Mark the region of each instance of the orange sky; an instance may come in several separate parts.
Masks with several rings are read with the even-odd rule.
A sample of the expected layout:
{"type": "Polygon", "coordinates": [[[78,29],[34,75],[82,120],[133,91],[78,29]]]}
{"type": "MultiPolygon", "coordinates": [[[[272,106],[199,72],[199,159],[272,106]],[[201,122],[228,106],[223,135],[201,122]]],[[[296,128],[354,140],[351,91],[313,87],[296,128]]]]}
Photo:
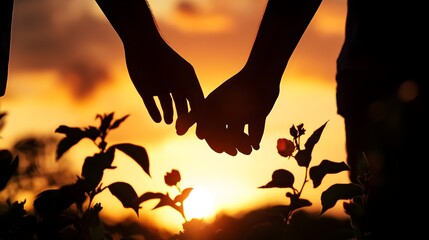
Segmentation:
{"type": "MultiPolygon", "coordinates": [[[[82,127],[99,124],[94,118],[96,114],[115,112],[117,117],[130,114],[129,118],[109,137],[111,143],[129,142],[141,145],[147,149],[151,162],[152,179],[141,172],[130,171],[136,167],[133,162],[125,157],[116,163],[118,168],[108,173],[105,181],[127,181],[135,187],[137,193],[168,190],[163,181],[164,174],[174,168],[182,172],[182,187],[204,187],[213,193],[216,206],[221,210],[236,212],[268,204],[284,203],[284,189],[256,189],[269,181],[273,171],[279,168],[287,168],[298,175],[303,171],[296,167],[293,161],[280,157],[276,150],[277,138],[289,138],[289,126],[303,122],[309,134],[325,122],[330,120],[320,141],[314,151],[313,158],[315,162],[327,159],[334,161],[345,161],[343,121],[336,113],[335,100],[335,63],[343,38],[346,1],[325,0],[322,4],[289,62],[282,81],[280,96],[267,120],[265,134],[261,143],[261,149],[248,156],[240,155],[234,157],[213,152],[204,141],[196,139],[193,128],[184,136],[176,136],[173,125],[157,124],[152,122],[140,98],[131,83],[125,65],[121,42],[94,1],[71,1],[39,0],[35,1],[15,1],[13,22],[9,79],[6,96],[0,99],[0,110],[8,112],[6,125],[1,134],[1,146],[8,149],[17,139],[30,135],[55,135],[54,130],[60,125],[82,127]]],[[[250,51],[267,0],[252,1],[246,0],[173,0],[163,1],[149,0],[162,35],[171,46],[194,66],[206,95],[217,86],[237,72],[243,65],[250,51]]],[[[148,203],[140,212],[140,219],[155,218],[164,226],[168,214],[169,226],[175,231],[181,230],[181,217],[169,209],[150,210],[152,206],[148,203]]],[[[71,169],[78,174],[84,157],[95,153],[88,143],[82,142],[64,156],[76,163],[71,169]]],[[[106,214],[115,210],[115,215],[127,216],[134,213],[130,209],[123,210],[119,203],[104,192],[99,202],[110,201],[103,209],[106,214]]],[[[313,210],[320,211],[320,190],[315,191],[308,184],[303,195],[313,199],[313,210]]],[[[340,175],[328,180],[332,182],[347,181],[346,175],[340,175]]],[[[341,207],[327,213],[342,212],[341,207]]]]}

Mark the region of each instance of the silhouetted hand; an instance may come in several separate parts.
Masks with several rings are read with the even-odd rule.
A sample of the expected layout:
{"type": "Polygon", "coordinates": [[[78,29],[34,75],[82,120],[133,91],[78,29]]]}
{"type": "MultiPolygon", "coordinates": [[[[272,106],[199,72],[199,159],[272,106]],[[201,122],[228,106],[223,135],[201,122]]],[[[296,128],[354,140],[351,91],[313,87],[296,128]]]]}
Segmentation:
{"type": "Polygon", "coordinates": [[[196,133],[199,139],[204,139],[213,150],[220,153],[225,152],[231,155],[236,155],[238,151],[249,155],[253,149],[258,149],[264,132],[266,118],[270,112],[279,94],[279,88],[283,73],[294,50],[322,0],[301,1],[297,0],[269,0],[266,7],[251,53],[243,69],[208,95],[202,106],[194,109],[185,117],[176,123],[176,130],[179,135],[184,135],[193,124],[197,123],[196,133]],[[248,133],[244,132],[247,124],[248,133]]]}
{"type": "Polygon", "coordinates": [[[257,151],[264,132],[266,118],[270,112],[279,94],[279,84],[266,84],[272,82],[280,83],[280,80],[269,80],[265,78],[279,77],[275,75],[259,73],[249,68],[244,68],[209,94],[202,105],[198,108],[194,109],[185,117],[176,123],[177,134],[181,135],[185,134],[192,125],[196,123],[196,134],[198,138],[205,139],[209,146],[215,151],[219,153],[225,152],[230,155],[236,155],[238,151],[244,154],[250,154],[254,148],[257,151]]]}
{"type": "Polygon", "coordinates": [[[161,122],[162,118],[154,97],[158,97],[163,113],[165,123],[171,124],[173,120],[173,100],[175,105],[178,117],[188,112],[188,101],[191,108],[196,106],[203,101],[204,97],[201,87],[195,72],[193,66],[184,59],[165,42],[159,33],[148,5],[146,1],[136,0],[98,0],[96,1],[119,36],[124,46],[127,68],[131,79],[136,89],[140,95],[152,119],[156,122],[161,122]]]}
{"type": "Polygon", "coordinates": [[[178,116],[188,112],[188,100],[191,108],[203,101],[204,96],[195,72],[193,66],[185,60],[165,43],[161,38],[158,43],[148,44],[142,41],[132,44],[124,44],[126,61],[129,74],[132,81],[136,89],[142,98],[145,105],[150,115],[155,122],[161,122],[161,115],[154,98],[158,97],[163,113],[165,123],[170,124],[173,119],[173,100],[175,105],[178,116]]]}

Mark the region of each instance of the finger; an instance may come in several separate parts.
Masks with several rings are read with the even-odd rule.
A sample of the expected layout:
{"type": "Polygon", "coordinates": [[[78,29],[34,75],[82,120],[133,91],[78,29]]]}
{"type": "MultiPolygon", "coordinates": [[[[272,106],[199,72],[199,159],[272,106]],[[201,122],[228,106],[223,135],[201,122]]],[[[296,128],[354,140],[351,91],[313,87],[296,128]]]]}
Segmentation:
{"type": "Polygon", "coordinates": [[[163,112],[164,122],[167,124],[171,124],[173,121],[173,105],[171,97],[169,93],[167,94],[161,94],[158,96],[163,112]]]}
{"type": "Polygon", "coordinates": [[[204,100],[204,94],[201,87],[195,71],[192,74],[194,75],[189,78],[192,79],[187,87],[186,92],[186,97],[189,102],[191,109],[193,109],[201,106],[204,100]]]}
{"type": "Polygon", "coordinates": [[[225,141],[227,142],[229,146],[225,147],[227,148],[234,147],[235,148],[240,152],[246,155],[248,155],[252,152],[252,148],[251,143],[249,137],[244,131],[244,128],[245,130],[244,124],[229,124],[228,127],[229,141],[225,141]]]}
{"type": "Polygon", "coordinates": [[[177,115],[178,117],[188,112],[188,107],[186,99],[184,95],[179,93],[173,93],[172,95],[176,109],[177,115]]]}
{"type": "MultiPolygon", "coordinates": [[[[206,136],[209,135],[208,130],[209,132],[209,128],[210,128],[206,122],[202,121],[201,121],[197,123],[196,134],[197,137],[201,140],[205,139],[206,136]]],[[[192,113],[192,110],[191,111],[192,113]]]]}
{"type": "MultiPolygon", "coordinates": [[[[197,108],[195,108],[191,109],[188,113],[179,114],[176,123],[176,133],[179,135],[183,135],[197,122],[198,116],[202,116],[204,114],[201,107],[197,108]]],[[[199,139],[203,139],[200,136],[199,139]]],[[[198,138],[198,133],[197,136],[198,138]]]]}
{"type": "Polygon", "coordinates": [[[205,139],[210,148],[214,151],[218,153],[222,153],[225,152],[230,155],[233,156],[234,156],[238,153],[237,152],[235,149],[227,152],[223,146],[223,144],[218,140],[220,139],[211,138],[213,137],[209,137],[205,139]],[[235,153],[234,151],[235,150],[235,153]]]}
{"type": "Polygon", "coordinates": [[[162,119],[161,116],[160,111],[159,111],[155,101],[152,96],[148,97],[142,97],[144,103],[149,114],[154,122],[159,123],[160,123],[162,119]]]}
{"type": "Polygon", "coordinates": [[[176,123],[176,133],[179,135],[184,135],[189,129],[191,127],[196,123],[195,113],[191,110],[189,113],[185,113],[178,116],[176,123]]]}
{"type": "Polygon", "coordinates": [[[257,150],[260,148],[260,142],[261,142],[264,131],[265,125],[265,118],[260,118],[262,119],[258,119],[250,123],[249,124],[248,129],[249,127],[249,134],[250,142],[254,149],[257,150]]]}
{"type": "Polygon", "coordinates": [[[226,142],[221,142],[223,143],[222,148],[222,150],[226,153],[231,156],[236,156],[238,152],[236,147],[232,145],[227,145],[223,144],[226,142]]]}
{"type": "Polygon", "coordinates": [[[233,156],[237,155],[237,150],[235,146],[235,145],[229,143],[228,140],[230,136],[229,135],[227,131],[226,126],[220,128],[218,128],[214,131],[210,131],[210,133],[209,134],[205,136],[205,139],[208,144],[214,151],[218,153],[222,153],[224,152],[228,154],[229,155],[233,156]]]}
{"type": "MultiPolygon", "coordinates": [[[[197,132],[197,137],[202,140],[206,140],[207,144],[209,145],[211,149],[218,153],[221,153],[225,151],[225,140],[227,137],[226,130],[227,132],[226,126],[221,124],[215,124],[212,122],[203,121],[201,122],[197,122],[197,127],[196,134],[197,132]]],[[[230,156],[231,155],[235,155],[233,151],[229,151],[230,156]]]]}
{"type": "MultiPolygon", "coordinates": [[[[215,121],[210,121],[214,119],[209,119],[204,116],[200,116],[202,117],[197,118],[197,122],[196,135],[200,140],[205,139],[208,137],[214,138],[216,139],[221,137],[215,137],[218,135],[224,137],[225,137],[226,128],[225,125],[219,123],[215,121]]],[[[202,111],[200,114],[204,114],[202,111]]],[[[193,110],[190,111],[193,112],[193,110]]]]}

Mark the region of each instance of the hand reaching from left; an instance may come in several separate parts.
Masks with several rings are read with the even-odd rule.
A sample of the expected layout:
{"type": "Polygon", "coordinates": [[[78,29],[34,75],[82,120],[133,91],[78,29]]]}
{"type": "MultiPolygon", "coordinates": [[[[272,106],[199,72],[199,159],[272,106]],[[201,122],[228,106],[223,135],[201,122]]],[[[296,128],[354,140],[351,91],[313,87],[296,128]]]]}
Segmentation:
{"type": "Polygon", "coordinates": [[[188,101],[191,108],[198,106],[204,99],[204,95],[194,69],[192,65],[184,59],[165,42],[159,33],[150,9],[145,0],[95,0],[119,36],[124,46],[126,62],[129,75],[135,87],[142,99],[153,121],[160,123],[162,118],[154,97],[158,97],[163,114],[164,122],[170,125],[173,121],[173,101],[175,105],[178,118],[183,114],[188,112],[188,101]]]}
{"type": "Polygon", "coordinates": [[[267,84],[280,81],[263,80],[266,78],[272,78],[276,75],[257,73],[245,68],[226,81],[207,96],[202,105],[195,109],[192,109],[188,115],[175,123],[178,135],[184,135],[192,125],[196,122],[196,134],[198,138],[205,139],[208,145],[215,151],[219,153],[225,152],[233,156],[240,152],[247,155],[251,153],[253,149],[258,150],[264,131],[266,118],[270,112],[279,94],[279,84],[267,84]]]}
{"type": "Polygon", "coordinates": [[[158,42],[150,45],[143,42],[132,44],[128,44],[124,46],[127,66],[130,77],[136,89],[140,95],[150,115],[155,122],[160,122],[162,119],[154,98],[158,97],[163,113],[165,123],[170,124],[173,120],[173,100],[175,105],[178,117],[188,112],[188,100],[191,108],[195,107],[203,101],[204,97],[201,87],[195,72],[193,66],[184,59],[161,39],[158,42]]]}

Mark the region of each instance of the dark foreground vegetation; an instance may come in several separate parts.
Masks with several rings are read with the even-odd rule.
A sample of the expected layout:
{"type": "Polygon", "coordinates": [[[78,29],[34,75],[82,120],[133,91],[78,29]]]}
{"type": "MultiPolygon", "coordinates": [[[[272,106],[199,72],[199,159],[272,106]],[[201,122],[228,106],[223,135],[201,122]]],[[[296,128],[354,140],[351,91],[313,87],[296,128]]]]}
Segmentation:
{"type": "MultiPolygon", "coordinates": [[[[115,152],[120,151],[124,153],[140,166],[143,174],[150,176],[150,162],[145,148],[131,143],[119,143],[111,144],[106,141],[109,132],[116,129],[127,119],[128,115],[116,119],[114,113],[96,115],[99,126],[71,127],[62,124],[54,131],[62,136],[55,144],[55,160],[60,161],[64,153],[84,139],[92,140],[99,151],[85,158],[80,176],[67,175],[67,171],[61,172],[61,178],[56,177],[61,170],[40,174],[37,170],[38,155],[44,150],[43,142],[36,139],[26,139],[17,142],[12,150],[4,149],[0,150],[0,196],[6,196],[5,202],[0,202],[0,240],[19,239],[77,239],[81,240],[104,239],[137,239],[169,240],[190,239],[200,240],[315,239],[363,239],[367,236],[361,221],[365,206],[365,182],[368,177],[363,160],[361,175],[362,184],[338,183],[325,190],[321,195],[322,209],[320,213],[309,213],[305,208],[313,204],[308,200],[300,197],[307,183],[312,183],[314,189],[320,186],[324,176],[350,170],[344,162],[335,162],[325,159],[318,165],[312,165],[312,152],[322,134],[327,122],[312,133],[302,146],[301,138],[306,132],[303,123],[290,128],[291,140],[284,138],[278,140],[277,147],[279,155],[287,159],[295,159],[297,163],[305,172],[305,180],[300,184],[295,181],[294,174],[286,169],[274,170],[270,182],[260,185],[259,189],[272,188],[285,188],[285,195],[281,196],[288,204],[253,210],[239,217],[220,215],[213,222],[209,224],[200,219],[187,219],[182,205],[192,191],[192,188],[181,189],[177,186],[181,180],[180,172],[175,169],[165,175],[165,185],[179,188],[179,194],[171,197],[168,193],[154,192],[137,193],[129,183],[120,181],[104,186],[102,181],[105,169],[115,170],[115,152]],[[104,191],[108,191],[120,201],[124,208],[130,208],[139,216],[140,205],[144,202],[151,200],[159,201],[153,210],[163,207],[168,207],[183,217],[183,230],[175,234],[166,237],[164,233],[138,222],[129,221],[114,225],[107,225],[99,215],[103,208],[103,202],[94,202],[95,196],[104,191]],[[335,206],[338,200],[347,200],[344,204],[344,209],[351,219],[337,219],[323,215],[327,210],[335,206]],[[39,191],[33,203],[24,200],[11,201],[19,189],[39,191]],[[37,182],[33,179],[46,182],[46,189],[37,190],[37,182]]],[[[0,121],[4,120],[6,113],[1,113],[0,121]]]]}

